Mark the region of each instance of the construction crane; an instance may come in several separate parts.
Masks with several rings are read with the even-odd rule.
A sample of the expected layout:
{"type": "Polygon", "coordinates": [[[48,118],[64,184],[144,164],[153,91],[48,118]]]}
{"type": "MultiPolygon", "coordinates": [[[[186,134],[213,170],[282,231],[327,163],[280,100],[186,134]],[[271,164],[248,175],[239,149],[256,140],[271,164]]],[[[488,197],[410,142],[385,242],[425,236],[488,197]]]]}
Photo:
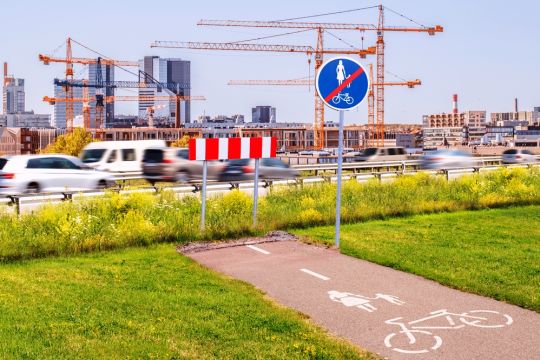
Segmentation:
{"type": "MultiPolygon", "coordinates": [[[[385,48],[384,35],[385,32],[423,32],[429,35],[434,35],[443,31],[443,27],[439,25],[428,27],[424,26],[418,27],[409,27],[389,26],[385,25],[384,18],[384,6],[379,4],[378,8],[379,12],[378,23],[376,26],[372,24],[329,23],[307,22],[273,21],[249,21],[227,20],[200,20],[197,25],[212,26],[224,26],[243,27],[266,28],[305,29],[311,29],[316,30],[320,33],[325,30],[376,31],[377,35],[376,51],[377,59],[376,84],[384,84],[384,52],[385,48]]],[[[376,135],[377,140],[384,141],[384,85],[376,85],[374,90],[376,94],[376,124],[377,128],[376,135]]]]}
{"type": "MultiPolygon", "coordinates": [[[[308,85],[313,86],[315,83],[313,79],[301,78],[303,79],[281,80],[230,80],[226,85],[261,85],[280,86],[293,85],[304,86],[308,85]]],[[[417,79],[413,80],[401,82],[388,82],[384,83],[384,86],[406,86],[410,88],[413,88],[418,85],[421,85],[421,81],[417,79]]],[[[378,85],[373,83],[370,85],[378,85]]]]}
{"type": "Polygon", "coordinates": [[[155,105],[147,107],[146,112],[147,110],[148,122],[148,126],[149,128],[153,128],[154,126],[153,118],[154,114],[154,111],[158,109],[164,108],[166,106],[163,104],[159,105],[155,105]]]}
{"type": "MultiPolygon", "coordinates": [[[[207,50],[250,51],[277,52],[290,53],[306,53],[310,58],[313,54],[315,58],[315,74],[317,74],[318,69],[322,66],[324,54],[345,55],[357,55],[361,58],[365,58],[368,55],[375,55],[376,47],[369,47],[366,49],[323,49],[323,28],[317,30],[317,43],[316,48],[309,46],[285,45],[256,44],[240,43],[224,43],[200,42],[154,41],[150,47],[181,48],[207,50]]],[[[321,149],[324,145],[324,105],[315,89],[315,108],[314,131],[314,148],[321,149]]]]}
{"type": "MultiPolygon", "coordinates": [[[[384,137],[384,127],[381,129],[376,129],[374,121],[374,87],[380,85],[373,81],[373,65],[370,63],[370,86],[367,97],[368,101],[368,130],[367,145],[370,146],[374,145],[372,140],[383,139],[384,137]],[[376,134],[376,130],[380,131],[379,135],[376,134]]],[[[300,78],[300,79],[282,80],[231,80],[226,84],[231,85],[275,86],[314,86],[314,79],[300,78]]],[[[421,84],[420,79],[400,82],[385,82],[382,86],[406,86],[409,88],[413,88],[421,84]]],[[[377,141],[375,145],[380,146],[384,146],[384,141],[377,141]]]]}
{"type": "MultiPolygon", "coordinates": [[[[102,113],[103,115],[103,108],[106,103],[112,103],[116,101],[176,101],[176,114],[179,114],[180,106],[180,102],[183,101],[206,100],[205,96],[179,96],[175,95],[163,96],[139,95],[127,96],[104,96],[101,94],[96,94],[94,98],[90,98],[87,91],[84,90],[89,88],[87,87],[83,87],[83,98],[72,98],[72,99],[48,97],[48,96],[43,97],[43,101],[53,105],[57,103],[66,103],[70,102],[75,103],[83,103],[83,111],[84,127],[88,129],[90,128],[90,113],[88,103],[91,101],[96,101],[96,109],[95,128],[99,129],[103,128],[102,113]],[[87,109],[85,113],[85,108],[87,109]]],[[[178,128],[179,115],[177,115],[177,126],[178,128]]],[[[82,83],[88,82],[88,80],[81,80],[82,83]]]]}
{"type": "Polygon", "coordinates": [[[40,61],[44,63],[44,65],[50,65],[51,62],[56,63],[67,63],[87,65],[92,64],[97,64],[99,61],[102,65],[111,66],[128,66],[137,67],[139,66],[138,62],[129,61],[125,61],[115,60],[103,58],[98,59],[92,58],[84,58],[72,57],[70,61],[66,58],[61,58],[49,56],[50,55],[39,54],[38,57],[40,61]]]}

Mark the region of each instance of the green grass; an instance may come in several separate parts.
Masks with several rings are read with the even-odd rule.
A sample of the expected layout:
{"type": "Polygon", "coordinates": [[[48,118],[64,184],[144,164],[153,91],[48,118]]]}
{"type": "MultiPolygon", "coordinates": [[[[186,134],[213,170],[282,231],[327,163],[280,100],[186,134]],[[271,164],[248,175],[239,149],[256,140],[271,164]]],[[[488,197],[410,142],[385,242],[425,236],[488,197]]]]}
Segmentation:
{"type": "Polygon", "coordinates": [[[341,340],[330,337],[300,314],[272,303],[261,292],[242,282],[230,279],[205,269],[185,257],[178,255],[172,245],[160,245],[142,249],[130,249],[75,257],[35,260],[0,265],[0,359],[118,359],[123,358],[170,359],[174,358],[209,359],[369,359],[374,357],[341,340]]]}
{"type": "MultiPolygon", "coordinates": [[[[345,225],[341,231],[341,251],[345,254],[422,276],[448,286],[505,301],[540,312],[540,205],[512,208],[426,215],[345,225]]],[[[295,233],[318,242],[333,244],[334,227],[329,226],[297,230],[295,233]]]]}
{"type": "MultiPolygon", "coordinates": [[[[237,191],[232,191],[222,196],[211,197],[207,203],[206,231],[199,230],[200,202],[198,197],[189,196],[179,199],[174,193],[166,191],[157,194],[141,193],[126,195],[110,193],[104,197],[86,199],[46,206],[30,214],[25,214],[18,218],[10,213],[0,213],[0,262],[32,258],[108,250],[130,246],[142,246],[162,242],[173,242],[182,243],[192,241],[228,239],[261,234],[271,230],[281,230],[330,224],[334,222],[336,189],[334,184],[325,183],[313,185],[280,187],[272,188],[267,196],[260,199],[257,228],[253,228],[251,216],[253,204],[250,195],[237,191]]],[[[365,183],[350,181],[344,182],[342,202],[342,218],[344,223],[350,223],[397,216],[521,205],[540,204],[540,171],[536,169],[503,170],[463,177],[449,182],[442,178],[422,174],[401,176],[391,183],[380,183],[376,180],[365,183]]]]}

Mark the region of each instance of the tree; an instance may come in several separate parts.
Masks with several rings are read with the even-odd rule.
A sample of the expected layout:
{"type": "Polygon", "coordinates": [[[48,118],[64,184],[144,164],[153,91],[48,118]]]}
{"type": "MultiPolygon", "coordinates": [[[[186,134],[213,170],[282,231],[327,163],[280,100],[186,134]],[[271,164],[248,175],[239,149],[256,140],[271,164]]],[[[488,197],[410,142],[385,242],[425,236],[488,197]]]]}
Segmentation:
{"type": "Polygon", "coordinates": [[[47,146],[41,153],[57,153],[70,155],[75,156],[79,156],[85,146],[94,140],[91,133],[82,128],[74,128],[72,132],[67,134],[62,135],[57,137],[55,141],[47,146]]]}
{"type": "Polygon", "coordinates": [[[189,141],[192,138],[188,135],[185,135],[181,138],[176,140],[171,143],[171,147],[175,147],[186,148],[188,147],[189,141]]]}

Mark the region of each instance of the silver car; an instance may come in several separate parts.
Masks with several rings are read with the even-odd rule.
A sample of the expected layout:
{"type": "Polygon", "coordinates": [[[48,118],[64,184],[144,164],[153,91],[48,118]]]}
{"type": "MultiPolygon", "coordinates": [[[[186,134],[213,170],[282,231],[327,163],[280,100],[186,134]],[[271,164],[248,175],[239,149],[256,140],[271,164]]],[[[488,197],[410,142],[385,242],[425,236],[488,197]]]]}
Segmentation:
{"type": "Polygon", "coordinates": [[[502,155],[502,162],[506,164],[529,163],[536,162],[536,156],[530,151],[526,149],[510,149],[504,151],[502,155]]]}
{"type": "MultiPolygon", "coordinates": [[[[203,161],[193,161],[189,160],[189,153],[187,148],[157,147],[152,147],[144,151],[142,163],[143,177],[152,184],[159,182],[199,182],[202,180],[203,168],[203,161]]],[[[225,162],[221,161],[208,161],[207,174],[208,181],[216,181],[225,166],[225,162]]]]}
{"type": "Polygon", "coordinates": [[[0,158],[0,194],[7,195],[17,195],[27,193],[77,191],[106,188],[115,184],[114,177],[108,173],[92,169],[83,164],[78,158],[72,156],[71,155],[23,155],[0,158]]]}
{"type": "Polygon", "coordinates": [[[480,165],[480,162],[472,156],[472,154],[465,151],[444,149],[445,150],[439,150],[428,152],[423,156],[421,165],[423,169],[439,169],[472,168],[480,165]]]}

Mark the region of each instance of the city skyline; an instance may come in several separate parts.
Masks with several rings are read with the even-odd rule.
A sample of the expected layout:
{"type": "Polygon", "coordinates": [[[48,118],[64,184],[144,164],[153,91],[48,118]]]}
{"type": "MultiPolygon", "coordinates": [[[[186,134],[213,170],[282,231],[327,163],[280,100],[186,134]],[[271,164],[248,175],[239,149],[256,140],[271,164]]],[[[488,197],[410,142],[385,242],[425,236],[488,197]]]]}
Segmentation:
{"type": "MultiPolygon", "coordinates": [[[[284,9],[275,6],[242,1],[232,1],[224,5],[215,1],[185,6],[169,0],[159,3],[169,11],[156,11],[156,15],[150,15],[136,7],[99,1],[91,8],[84,8],[85,17],[72,16],[83,9],[81,5],[57,0],[51,4],[35,4],[30,8],[21,3],[10,5],[11,15],[4,20],[8,27],[16,27],[19,20],[46,27],[48,31],[37,31],[39,26],[21,29],[0,41],[0,61],[9,62],[10,74],[25,79],[26,107],[40,113],[53,113],[52,107],[40,100],[44,96],[53,94],[52,78],[63,77],[64,67],[60,64],[43,65],[36,59],[39,52],[63,57],[65,49],[61,44],[69,36],[113,59],[136,61],[150,55],[192,61],[192,94],[206,96],[206,101],[192,103],[191,120],[202,114],[243,114],[248,118],[252,108],[258,105],[270,105],[278,109],[281,122],[313,122],[313,87],[268,87],[226,86],[227,81],[234,79],[293,79],[313,75],[312,64],[309,70],[306,55],[266,53],[217,52],[175,49],[150,49],[149,44],[155,40],[207,41],[214,42],[236,41],[278,34],[288,31],[241,28],[217,28],[196,26],[200,18],[220,19],[274,20],[376,5],[375,1],[363,1],[348,5],[331,6],[321,1],[298,1],[284,9]],[[108,27],[95,26],[95,18],[115,25],[108,27]],[[147,25],[152,18],[156,18],[157,24],[147,25]],[[108,11],[100,11],[106,4],[108,11]]],[[[386,123],[421,123],[424,114],[452,111],[451,95],[457,93],[460,97],[459,110],[512,111],[514,98],[519,98],[520,110],[530,110],[540,104],[535,87],[540,77],[534,63],[540,52],[534,45],[534,21],[540,5],[529,1],[521,1],[522,6],[508,7],[507,3],[482,1],[471,3],[464,1],[436,3],[425,1],[411,1],[405,5],[397,1],[385,1],[384,5],[425,25],[443,25],[445,31],[432,37],[425,34],[389,34],[385,35],[387,79],[398,80],[391,73],[408,80],[420,78],[423,84],[416,89],[392,88],[386,90],[386,123]]],[[[366,11],[309,19],[305,21],[376,23],[377,10],[366,11]]],[[[326,47],[360,46],[359,33],[335,32],[325,35],[326,47]]],[[[315,45],[316,37],[314,31],[264,40],[260,43],[315,45]]],[[[365,124],[367,120],[366,103],[347,116],[347,123],[365,124]]],[[[387,10],[386,24],[408,26],[411,22],[387,10]]],[[[117,104],[117,114],[137,113],[136,104],[117,104]]],[[[74,56],[91,57],[98,56],[74,44],[74,56]]],[[[364,47],[374,45],[375,34],[365,33],[364,47]]],[[[115,78],[120,79],[134,79],[116,68],[115,78]]],[[[326,109],[326,120],[336,120],[337,116],[333,110],[326,109]]],[[[75,74],[86,75],[87,70],[77,66],[75,74]]],[[[360,61],[366,64],[373,63],[374,56],[360,61]]]]}

